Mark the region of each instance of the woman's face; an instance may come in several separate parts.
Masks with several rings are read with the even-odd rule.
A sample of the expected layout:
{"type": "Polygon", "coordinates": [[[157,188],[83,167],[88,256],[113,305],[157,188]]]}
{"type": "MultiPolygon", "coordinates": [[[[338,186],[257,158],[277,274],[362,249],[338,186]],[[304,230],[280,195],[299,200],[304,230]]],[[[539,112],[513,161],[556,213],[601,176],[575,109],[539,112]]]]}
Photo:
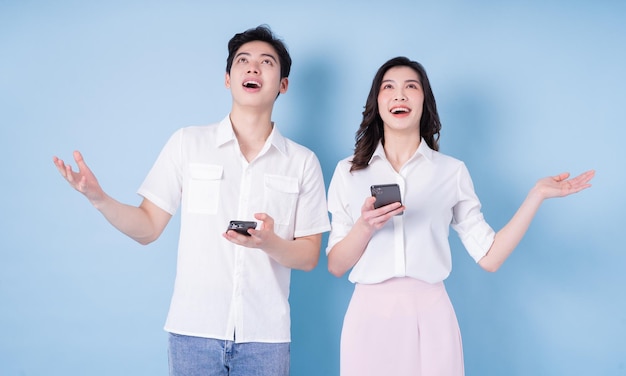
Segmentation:
{"type": "Polygon", "coordinates": [[[390,131],[417,131],[419,134],[419,126],[423,108],[424,95],[420,77],[412,68],[405,66],[398,66],[389,69],[384,75],[378,96],[378,104],[379,112],[384,124],[385,132],[390,131]]]}

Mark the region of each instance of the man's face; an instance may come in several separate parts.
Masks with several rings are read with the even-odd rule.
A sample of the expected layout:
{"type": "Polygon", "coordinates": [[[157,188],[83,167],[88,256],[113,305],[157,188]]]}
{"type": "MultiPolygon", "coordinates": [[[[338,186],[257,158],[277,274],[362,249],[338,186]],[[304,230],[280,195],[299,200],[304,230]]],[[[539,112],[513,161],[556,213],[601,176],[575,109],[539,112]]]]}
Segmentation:
{"type": "Polygon", "coordinates": [[[236,53],[231,68],[230,73],[226,73],[225,80],[226,87],[230,88],[234,101],[242,105],[253,106],[272,106],[278,94],[287,92],[288,78],[281,78],[280,62],[276,52],[270,44],[260,41],[252,41],[242,45],[236,53]]]}

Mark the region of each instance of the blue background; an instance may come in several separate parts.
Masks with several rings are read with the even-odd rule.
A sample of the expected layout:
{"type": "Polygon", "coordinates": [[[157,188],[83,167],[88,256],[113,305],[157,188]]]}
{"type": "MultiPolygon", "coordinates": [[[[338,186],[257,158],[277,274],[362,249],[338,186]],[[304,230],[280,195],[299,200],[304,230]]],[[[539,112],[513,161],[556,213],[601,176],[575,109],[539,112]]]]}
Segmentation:
{"type": "MultiPolygon", "coordinates": [[[[447,284],[463,333],[467,375],[626,375],[626,258],[623,238],[626,89],[626,4],[620,1],[426,1],[293,2],[107,1],[0,1],[0,155],[2,159],[0,262],[0,375],[167,375],[166,336],[162,329],[173,285],[179,220],[177,215],[158,241],[144,248],[118,232],[80,195],[65,183],[52,164],[53,154],[70,161],[72,150],[79,149],[107,192],[125,203],[139,204],[136,191],[169,135],[180,127],[222,120],[230,108],[230,93],[223,85],[227,41],[236,33],[265,22],[286,40],[294,61],[288,93],[278,99],[273,117],[283,133],[318,153],[328,183],[337,160],[351,154],[354,136],[375,70],[389,58],[403,54],[424,64],[431,79],[443,124],[440,150],[467,162],[488,220],[496,230],[505,224],[538,178],[569,170],[573,175],[592,168],[597,170],[594,187],[577,195],[546,202],[518,249],[496,274],[486,273],[473,263],[452,232],[454,268],[447,284]]],[[[292,273],[292,375],[338,375],[339,332],[352,289],[350,282],[330,276],[323,255],[317,270],[292,273]]]]}

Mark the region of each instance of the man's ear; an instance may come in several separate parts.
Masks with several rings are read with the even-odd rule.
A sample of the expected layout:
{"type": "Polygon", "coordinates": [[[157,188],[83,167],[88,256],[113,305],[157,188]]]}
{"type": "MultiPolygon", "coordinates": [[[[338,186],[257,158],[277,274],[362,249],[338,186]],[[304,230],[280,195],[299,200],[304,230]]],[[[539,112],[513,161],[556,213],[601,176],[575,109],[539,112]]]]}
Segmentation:
{"type": "Polygon", "coordinates": [[[226,88],[230,88],[230,77],[229,73],[226,73],[225,76],[225,86],[226,88]]]}
{"type": "Polygon", "coordinates": [[[289,82],[287,77],[283,77],[285,78],[282,78],[280,84],[280,88],[279,93],[282,94],[286,93],[287,91],[289,82]]]}

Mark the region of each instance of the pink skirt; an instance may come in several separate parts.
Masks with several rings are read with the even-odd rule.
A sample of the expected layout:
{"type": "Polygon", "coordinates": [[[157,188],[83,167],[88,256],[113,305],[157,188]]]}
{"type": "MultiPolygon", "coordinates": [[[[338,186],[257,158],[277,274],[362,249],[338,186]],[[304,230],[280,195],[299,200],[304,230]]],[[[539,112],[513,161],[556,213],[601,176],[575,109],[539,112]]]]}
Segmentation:
{"type": "Polygon", "coordinates": [[[461,336],[456,316],[443,282],[432,284],[406,277],[396,278],[372,285],[356,284],[354,292],[345,316],[341,338],[340,357],[340,376],[464,376],[464,369],[461,336]]]}

